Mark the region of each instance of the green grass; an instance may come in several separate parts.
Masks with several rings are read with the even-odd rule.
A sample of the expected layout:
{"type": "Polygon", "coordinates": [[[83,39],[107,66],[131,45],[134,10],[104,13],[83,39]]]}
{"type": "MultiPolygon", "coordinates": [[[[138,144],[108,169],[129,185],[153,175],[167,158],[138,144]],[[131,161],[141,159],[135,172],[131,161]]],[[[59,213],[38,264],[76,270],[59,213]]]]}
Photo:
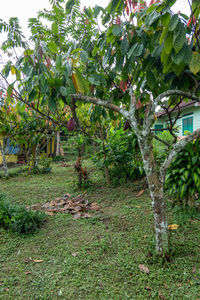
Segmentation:
{"type": "MultiPolygon", "coordinates": [[[[107,300],[130,299],[184,299],[197,300],[200,296],[200,222],[196,213],[190,211],[183,215],[178,211],[173,215],[169,212],[170,224],[177,222],[181,226],[170,234],[170,238],[172,255],[171,262],[163,264],[157,259],[154,250],[155,243],[154,238],[153,219],[151,209],[151,202],[147,191],[140,197],[134,197],[142,187],[143,183],[130,183],[126,185],[115,187],[106,187],[104,179],[101,173],[95,171],[94,167],[88,162],[84,162],[91,171],[91,185],[87,191],[87,200],[99,203],[102,207],[102,211],[93,213],[92,218],[75,220],[68,214],[57,215],[49,218],[40,231],[33,235],[21,236],[0,229],[0,299],[45,299],[75,299],[103,299],[107,300]],[[142,273],[139,268],[139,264],[143,264],[149,267],[150,275],[142,273]],[[43,260],[40,264],[33,260],[43,260]],[[76,256],[71,255],[76,252],[76,256]]],[[[79,194],[73,167],[61,168],[59,164],[54,164],[52,173],[41,175],[29,175],[23,174],[6,180],[0,179],[1,190],[7,192],[12,202],[27,205],[49,201],[66,193],[79,194]]]]}

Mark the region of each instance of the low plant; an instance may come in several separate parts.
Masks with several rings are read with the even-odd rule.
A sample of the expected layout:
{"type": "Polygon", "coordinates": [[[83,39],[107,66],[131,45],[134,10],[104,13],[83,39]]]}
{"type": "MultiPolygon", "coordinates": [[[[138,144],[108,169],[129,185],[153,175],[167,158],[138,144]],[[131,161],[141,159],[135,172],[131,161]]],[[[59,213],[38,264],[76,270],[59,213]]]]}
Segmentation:
{"type": "Polygon", "coordinates": [[[40,157],[39,164],[40,167],[42,172],[50,172],[51,170],[51,168],[52,158],[48,157],[44,154],[43,153],[40,157]]]}
{"type": "Polygon", "coordinates": [[[165,183],[165,187],[170,196],[172,196],[178,204],[184,207],[188,205],[193,206],[198,202],[200,190],[200,138],[186,145],[186,148],[179,153],[171,164],[167,171],[165,183]]]}
{"type": "MultiPolygon", "coordinates": [[[[159,168],[162,163],[163,163],[167,156],[169,152],[170,148],[171,147],[169,147],[163,143],[156,139],[154,139],[153,142],[153,150],[156,161],[156,163],[158,167],[159,168]]],[[[160,132],[156,135],[168,144],[171,145],[173,140],[173,138],[169,131],[162,131],[164,132],[160,132]]]]}
{"type": "Polygon", "coordinates": [[[11,203],[10,201],[4,193],[0,193],[0,227],[4,228],[4,229],[8,230],[22,234],[28,234],[36,232],[41,226],[45,220],[46,216],[44,213],[38,212],[34,212],[30,210],[28,210],[24,207],[20,206],[17,206],[11,203]]]}

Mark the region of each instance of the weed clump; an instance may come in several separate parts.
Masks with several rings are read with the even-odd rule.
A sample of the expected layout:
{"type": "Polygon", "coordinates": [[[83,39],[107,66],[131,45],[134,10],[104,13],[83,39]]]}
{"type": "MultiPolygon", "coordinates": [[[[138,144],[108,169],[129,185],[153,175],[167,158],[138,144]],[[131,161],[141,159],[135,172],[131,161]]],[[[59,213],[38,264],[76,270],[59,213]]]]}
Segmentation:
{"type": "Polygon", "coordinates": [[[32,234],[38,230],[44,222],[46,218],[46,214],[39,212],[34,212],[30,210],[27,210],[25,207],[13,205],[4,193],[0,193],[0,227],[4,228],[4,229],[19,233],[20,234],[32,234]]]}

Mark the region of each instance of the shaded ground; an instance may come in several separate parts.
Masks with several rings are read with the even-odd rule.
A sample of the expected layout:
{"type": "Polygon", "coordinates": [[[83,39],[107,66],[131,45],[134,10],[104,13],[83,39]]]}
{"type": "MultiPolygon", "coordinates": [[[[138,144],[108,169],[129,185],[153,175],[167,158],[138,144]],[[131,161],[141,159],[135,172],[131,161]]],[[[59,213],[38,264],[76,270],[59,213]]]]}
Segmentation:
{"type": "MultiPolygon", "coordinates": [[[[110,299],[187,299],[196,300],[200,298],[200,222],[197,215],[189,214],[181,215],[177,211],[170,219],[169,223],[176,223],[181,226],[175,231],[171,232],[172,257],[171,261],[163,266],[161,262],[156,260],[154,250],[154,243],[153,220],[148,192],[139,197],[135,197],[138,191],[142,189],[142,183],[135,184],[133,183],[122,186],[107,188],[101,173],[95,173],[94,168],[91,177],[92,185],[87,190],[87,200],[99,203],[103,207],[102,211],[94,212],[92,218],[74,220],[71,215],[65,214],[50,217],[42,229],[34,235],[23,237],[0,229],[0,299],[73,299],[110,299]],[[150,275],[142,273],[139,268],[139,263],[149,267],[150,275]]],[[[51,174],[41,175],[23,175],[5,180],[0,180],[1,189],[7,192],[13,202],[28,205],[47,202],[68,193],[75,195],[81,193],[77,188],[73,167],[62,168],[55,164],[51,174]]]]}

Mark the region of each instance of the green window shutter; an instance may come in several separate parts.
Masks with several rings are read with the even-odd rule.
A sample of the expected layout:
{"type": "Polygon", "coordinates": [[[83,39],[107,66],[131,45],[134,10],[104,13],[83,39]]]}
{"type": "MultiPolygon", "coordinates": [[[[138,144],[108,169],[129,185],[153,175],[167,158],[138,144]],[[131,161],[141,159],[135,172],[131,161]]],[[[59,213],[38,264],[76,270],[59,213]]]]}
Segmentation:
{"type": "Polygon", "coordinates": [[[160,131],[158,130],[163,128],[163,125],[161,124],[155,124],[155,131],[156,129],[155,134],[157,134],[158,132],[160,131]]]}
{"type": "Polygon", "coordinates": [[[182,120],[182,129],[183,135],[186,135],[186,131],[193,132],[193,117],[188,117],[190,118],[186,118],[182,120]]]}

